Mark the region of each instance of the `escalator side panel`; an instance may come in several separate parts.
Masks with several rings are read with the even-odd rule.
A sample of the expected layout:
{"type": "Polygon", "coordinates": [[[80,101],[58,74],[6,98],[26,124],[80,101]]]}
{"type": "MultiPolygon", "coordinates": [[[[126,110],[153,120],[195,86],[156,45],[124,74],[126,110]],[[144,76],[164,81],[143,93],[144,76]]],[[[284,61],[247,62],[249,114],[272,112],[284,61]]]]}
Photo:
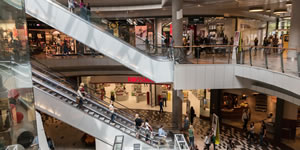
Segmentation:
{"type": "Polygon", "coordinates": [[[34,91],[35,105],[37,109],[47,114],[68,124],[84,132],[104,141],[108,143],[113,144],[114,139],[116,135],[124,135],[124,148],[132,149],[134,143],[140,143],[145,148],[151,148],[150,146],[145,144],[138,140],[107,124],[103,122],[72,106],[60,100],[56,97],[49,94],[35,87],[34,86],[34,91]]]}
{"type": "Polygon", "coordinates": [[[162,83],[173,82],[173,61],[161,61],[154,59],[139,51],[135,48],[131,46],[126,42],[122,41],[99,28],[91,24],[77,16],[73,14],[63,7],[59,5],[51,0],[25,0],[26,13],[39,20],[66,34],[90,47],[107,56],[115,60],[129,68],[150,79],[158,83],[162,83]]]}

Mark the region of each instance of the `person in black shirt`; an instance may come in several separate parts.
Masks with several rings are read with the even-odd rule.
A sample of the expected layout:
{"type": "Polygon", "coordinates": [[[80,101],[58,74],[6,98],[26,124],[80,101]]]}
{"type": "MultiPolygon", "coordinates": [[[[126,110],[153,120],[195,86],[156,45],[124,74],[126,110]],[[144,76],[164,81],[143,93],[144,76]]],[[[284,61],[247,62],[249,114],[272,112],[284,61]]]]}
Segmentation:
{"type": "Polygon", "coordinates": [[[143,126],[143,120],[138,116],[140,115],[136,114],[135,119],[136,133],[136,137],[139,138],[140,131],[142,124],[143,126]]]}
{"type": "Polygon", "coordinates": [[[262,119],[262,122],[260,132],[260,145],[263,145],[263,140],[266,135],[266,126],[264,121],[262,119]]]}

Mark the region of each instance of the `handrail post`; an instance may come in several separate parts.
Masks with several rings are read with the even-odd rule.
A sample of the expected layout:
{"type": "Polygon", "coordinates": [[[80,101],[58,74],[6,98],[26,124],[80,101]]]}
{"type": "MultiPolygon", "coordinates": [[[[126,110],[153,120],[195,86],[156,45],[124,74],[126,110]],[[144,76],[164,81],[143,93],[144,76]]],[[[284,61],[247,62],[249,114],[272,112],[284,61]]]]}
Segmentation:
{"type": "Polygon", "coordinates": [[[252,47],[250,47],[249,50],[249,54],[250,62],[250,66],[252,66],[252,54],[251,56],[252,47]]]}
{"type": "Polygon", "coordinates": [[[280,50],[280,56],[281,66],[281,70],[283,74],[284,72],[284,68],[283,55],[284,49],[280,50]]]}
{"type": "Polygon", "coordinates": [[[268,61],[267,54],[267,50],[268,49],[264,48],[265,62],[265,66],[267,70],[268,68],[268,61]]]}

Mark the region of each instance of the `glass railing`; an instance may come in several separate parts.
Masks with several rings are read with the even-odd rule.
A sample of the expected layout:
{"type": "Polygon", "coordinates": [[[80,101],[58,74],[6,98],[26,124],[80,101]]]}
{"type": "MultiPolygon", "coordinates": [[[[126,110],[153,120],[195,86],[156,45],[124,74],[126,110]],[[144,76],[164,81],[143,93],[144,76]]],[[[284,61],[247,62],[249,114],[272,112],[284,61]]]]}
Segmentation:
{"type": "Polygon", "coordinates": [[[185,139],[183,134],[175,134],[174,137],[174,150],[190,150],[190,149],[185,139]]]}
{"type": "Polygon", "coordinates": [[[288,58],[288,51],[296,49],[290,49],[278,47],[250,46],[245,46],[239,47],[227,45],[200,45],[198,46],[193,46],[193,52],[188,52],[190,47],[176,47],[172,49],[173,56],[175,60],[180,63],[193,64],[236,64],[252,66],[259,67],[267,69],[274,71],[285,73],[296,76],[299,76],[298,69],[297,59],[288,58]]]}
{"type": "MultiPolygon", "coordinates": [[[[131,47],[148,56],[152,57],[157,58],[157,56],[164,56],[165,53],[157,53],[162,51],[165,52],[167,48],[166,46],[160,46],[154,45],[150,43],[145,39],[142,38],[137,35],[134,34],[134,32],[130,32],[128,28],[122,28],[122,26],[119,26],[115,23],[107,21],[109,20],[99,18],[98,16],[99,16],[96,12],[90,11],[90,15],[86,15],[88,11],[84,8],[79,8],[79,3],[78,3],[73,13],[70,10],[70,13],[74,14],[73,16],[83,21],[97,29],[98,29],[103,32],[105,32],[109,35],[115,36],[119,41],[126,45],[131,47]],[[133,40],[140,41],[138,45],[134,42],[130,42],[130,36],[136,38],[133,40]],[[115,30],[118,33],[114,33],[115,30]]],[[[69,11],[69,9],[64,5],[54,0],[47,0],[57,5],[59,7],[57,8],[65,9],[65,11],[69,11]]],[[[159,57],[159,60],[163,60],[167,61],[171,60],[169,58],[165,56],[166,57],[159,57]]]]}
{"type": "Polygon", "coordinates": [[[122,150],[123,148],[124,136],[122,135],[117,135],[119,136],[115,136],[114,145],[113,146],[113,150],[122,150]]]}

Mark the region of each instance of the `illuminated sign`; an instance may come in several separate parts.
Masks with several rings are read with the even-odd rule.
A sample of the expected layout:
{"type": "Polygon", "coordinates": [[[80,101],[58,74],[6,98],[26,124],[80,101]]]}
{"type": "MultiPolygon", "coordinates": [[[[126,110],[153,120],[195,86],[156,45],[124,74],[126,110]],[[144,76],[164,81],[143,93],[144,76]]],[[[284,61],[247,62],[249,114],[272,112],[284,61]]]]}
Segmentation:
{"type": "Polygon", "coordinates": [[[153,83],[155,82],[147,78],[143,77],[128,77],[128,82],[137,83],[153,83]]]}

